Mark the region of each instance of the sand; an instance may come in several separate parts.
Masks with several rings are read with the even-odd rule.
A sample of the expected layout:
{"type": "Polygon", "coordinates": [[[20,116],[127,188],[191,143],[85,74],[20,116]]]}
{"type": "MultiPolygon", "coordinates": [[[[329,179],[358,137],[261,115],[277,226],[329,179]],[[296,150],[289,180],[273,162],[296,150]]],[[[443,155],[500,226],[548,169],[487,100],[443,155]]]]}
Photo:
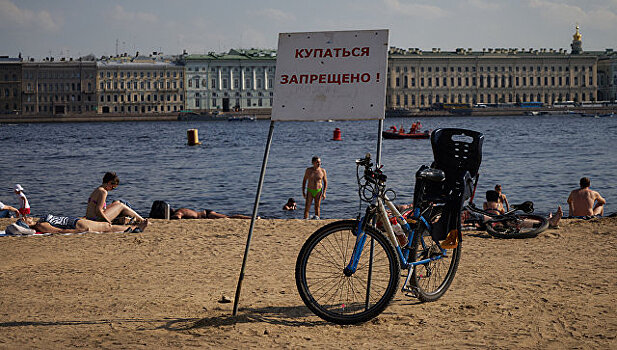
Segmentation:
{"type": "MultiPolygon", "coordinates": [[[[482,232],[465,232],[460,266],[452,285],[444,297],[434,303],[422,303],[399,292],[383,314],[363,325],[339,326],[321,320],[306,308],[297,293],[294,280],[295,259],[304,241],[314,230],[331,221],[257,220],[237,317],[232,316],[233,303],[219,303],[223,295],[233,300],[248,232],[249,221],[228,219],[171,221],[154,220],[146,232],[137,234],[116,233],[112,234],[55,235],[40,237],[0,237],[1,264],[0,275],[0,348],[17,349],[83,348],[140,349],[165,348],[401,348],[530,348],[535,349],[590,348],[617,349],[617,218],[587,221],[564,220],[558,230],[548,230],[533,239],[515,240],[494,239],[482,232]]],[[[1,228],[14,220],[0,219],[1,228]]]]}

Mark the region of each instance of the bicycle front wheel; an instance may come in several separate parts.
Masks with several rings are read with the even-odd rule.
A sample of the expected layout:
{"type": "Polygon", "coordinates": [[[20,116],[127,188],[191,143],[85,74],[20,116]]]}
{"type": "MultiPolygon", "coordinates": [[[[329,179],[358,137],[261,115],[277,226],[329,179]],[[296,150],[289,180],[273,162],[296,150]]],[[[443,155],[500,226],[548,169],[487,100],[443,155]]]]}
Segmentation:
{"type": "Polygon", "coordinates": [[[350,274],[346,269],[356,246],[356,235],[357,221],[347,220],[332,223],[321,228],[312,234],[303,246],[297,259],[295,273],[297,289],[306,306],[317,315],[325,320],[339,324],[352,324],[364,322],[380,314],[388,305],[396,293],[400,278],[400,265],[395,249],[387,238],[380,232],[370,227],[366,229],[366,240],[360,248],[361,252],[356,271],[350,274]]]}
{"type": "MultiPolygon", "coordinates": [[[[440,247],[437,242],[433,240],[431,235],[424,225],[420,225],[414,236],[410,253],[413,262],[426,261],[426,262],[414,266],[410,283],[415,294],[421,301],[426,302],[436,301],[446,292],[454,278],[460,258],[462,246],[462,237],[460,231],[458,239],[459,243],[457,248],[445,250],[440,247]]],[[[442,215],[442,208],[433,208],[429,221],[432,224],[436,223],[442,215]]]]}
{"type": "Polygon", "coordinates": [[[531,238],[535,237],[540,233],[544,231],[548,228],[548,219],[540,215],[528,214],[518,214],[511,217],[507,217],[501,220],[493,222],[488,222],[486,226],[487,232],[491,235],[498,238],[531,238]]]}

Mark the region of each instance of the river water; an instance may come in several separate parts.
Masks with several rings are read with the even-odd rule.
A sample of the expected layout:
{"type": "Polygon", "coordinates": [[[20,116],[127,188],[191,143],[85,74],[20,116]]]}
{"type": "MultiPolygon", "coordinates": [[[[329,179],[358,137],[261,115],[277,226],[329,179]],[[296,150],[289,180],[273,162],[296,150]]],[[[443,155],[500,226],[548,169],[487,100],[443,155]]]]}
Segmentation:
{"type": "MultiPolygon", "coordinates": [[[[270,121],[234,122],[138,122],[31,124],[0,124],[0,201],[13,206],[18,202],[10,191],[16,182],[22,185],[31,203],[33,215],[52,214],[84,216],[88,195],[99,184],[105,171],[116,171],[120,178],[120,186],[109,194],[109,200],[122,199],[129,201],[142,215],[148,215],[153,200],[165,200],[174,207],[205,208],[228,214],[252,212],[270,121]],[[198,128],[201,146],[187,146],[187,129],[198,128]]],[[[422,119],[423,128],[457,127],[480,131],[486,135],[478,189],[480,195],[500,182],[510,203],[534,200],[536,212],[547,214],[561,204],[567,214],[567,197],[583,175],[591,178],[592,187],[607,199],[606,214],[617,211],[616,155],[617,118],[587,118],[565,114],[561,116],[462,117],[436,117],[422,119]]],[[[328,174],[329,186],[326,200],[322,204],[322,218],[342,218],[355,217],[358,207],[354,160],[376,150],[378,121],[337,121],[333,122],[276,122],[259,210],[259,216],[270,218],[301,218],[304,205],[301,192],[303,174],[313,155],[319,155],[328,174]],[[284,212],[280,209],[289,197],[295,197],[299,208],[296,212],[284,212]],[[336,127],[341,129],[343,141],[330,141],[336,127]]],[[[412,199],[415,171],[423,164],[430,164],[432,156],[429,140],[383,140],[382,160],[389,184],[397,193],[397,203],[409,203],[412,199]]],[[[412,119],[386,119],[385,127],[404,124],[407,130],[412,119]]]]}

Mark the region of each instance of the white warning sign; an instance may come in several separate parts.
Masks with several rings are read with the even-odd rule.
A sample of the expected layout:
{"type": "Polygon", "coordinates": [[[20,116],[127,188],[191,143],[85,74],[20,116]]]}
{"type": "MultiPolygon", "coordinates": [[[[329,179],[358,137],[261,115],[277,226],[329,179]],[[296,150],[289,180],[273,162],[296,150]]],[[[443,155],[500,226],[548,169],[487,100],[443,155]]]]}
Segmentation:
{"type": "Polygon", "coordinates": [[[384,119],[385,103],[388,38],[388,30],[364,30],[362,31],[348,31],[297,33],[283,33],[279,34],[272,114],[272,121],[349,120],[384,119]]]}

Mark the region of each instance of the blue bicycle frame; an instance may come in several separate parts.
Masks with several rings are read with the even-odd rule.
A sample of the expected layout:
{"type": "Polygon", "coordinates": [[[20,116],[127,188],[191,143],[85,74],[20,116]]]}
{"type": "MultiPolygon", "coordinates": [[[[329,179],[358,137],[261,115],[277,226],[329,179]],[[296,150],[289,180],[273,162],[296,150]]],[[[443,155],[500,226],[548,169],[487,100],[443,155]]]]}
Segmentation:
{"type": "MultiPolygon", "coordinates": [[[[384,233],[394,245],[398,255],[401,266],[401,268],[406,269],[440,259],[446,256],[447,251],[441,247],[442,254],[417,261],[409,262],[409,254],[414,237],[417,232],[417,227],[413,229],[384,193],[383,199],[379,196],[375,196],[367,212],[377,210],[383,224],[386,232],[384,233]],[[396,238],[384,204],[384,200],[393,215],[401,225],[408,237],[408,242],[405,247],[401,248],[396,238]]],[[[367,218],[371,218],[374,214],[363,216],[358,222],[356,233],[356,240],[353,252],[349,263],[346,268],[347,273],[353,274],[356,270],[366,239],[366,234],[363,228],[369,222],[366,222],[367,218]]],[[[426,228],[431,233],[432,226],[421,213],[419,208],[415,208],[413,212],[413,218],[426,227],[426,228]]],[[[404,285],[406,286],[411,274],[411,268],[404,285]]],[[[421,239],[422,249],[426,248],[425,242],[421,239]]]]}

